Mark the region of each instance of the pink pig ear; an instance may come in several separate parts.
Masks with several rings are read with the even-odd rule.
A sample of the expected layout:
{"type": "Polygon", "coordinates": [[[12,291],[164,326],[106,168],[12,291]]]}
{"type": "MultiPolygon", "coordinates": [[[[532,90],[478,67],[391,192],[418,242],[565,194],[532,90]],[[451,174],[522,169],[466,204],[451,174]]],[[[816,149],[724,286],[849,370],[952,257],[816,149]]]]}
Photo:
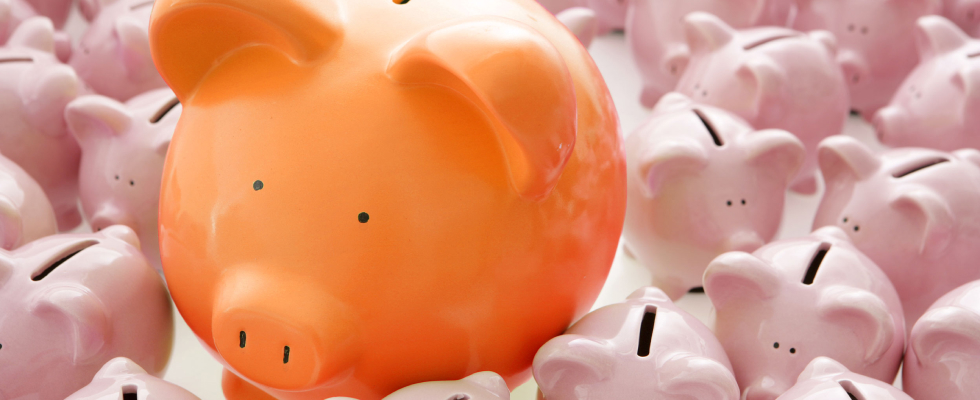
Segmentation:
{"type": "Polygon", "coordinates": [[[147,26],[136,18],[131,16],[122,16],[115,21],[115,32],[120,41],[122,54],[123,64],[129,74],[134,75],[138,74],[150,67],[151,60],[150,49],[147,26]]]}
{"type": "Polygon", "coordinates": [[[46,135],[59,136],[66,133],[63,124],[65,107],[68,103],[76,98],[82,89],[82,84],[72,67],[60,64],[48,68],[43,74],[32,79],[27,79],[21,82],[20,93],[28,113],[27,118],[46,135]]]}
{"type": "Polygon", "coordinates": [[[805,149],[801,141],[792,134],[781,130],[763,130],[744,134],[743,145],[747,152],[746,157],[749,163],[768,171],[772,171],[780,176],[786,184],[794,177],[801,166],[806,155],[805,149]]]}
{"type": "Polygon", "coordinates": [[[734,38],[735,32],[729,25],[719,18],[711,14],[703,12],[695,12],[687,15],[684,19],[684,25],[688,45],[692,53],[697,52],[709,52],[724,46],[734,38]]]}
{"type": "Polygon", "coordinates": [[[880,359],[893,344],[893,340],[895,333],[895,320],[889,312],[888,306],[876,295],[867,291],[850,287],[838,286],[827,287],[821,294],[817,306],[818,314],[825,320],[831,323],[849,327],[859,338],[866,349],[864,357],[865,362],[872,363],[880,359]]]}
{"type": "Polygon", "coordinates": [[[110,378],[131,375],[139,375],[146,374],[145,370],[133,361],[125,357],[117,357],[106,363],[98,372],[95,376],[97,378],[110,378]]]}
{"type": "Polygon", "coordinates": [[[543,393],[550,393],[563,386],[601,382],[611,377],[614,369],[616,356],[614,351],[605,345],[585,336],[572,334],[565,334],[553,338],[540,348],[534,358],[532,370],[535,379],[543,393]]]}
{"type": "Polygon", "coordinates": [[[41,295],[31,306],[31,310],[34,315],[43,318],[59,319],[66,324],[65,329],[71,332],[72,340],[72,360],[75,365],[81,365],[98,356],[108,340],[111,332],[106,311],[103,304],[90,293],[75,288],[57,287],[41,295]]]}
{"type": "Polygon", "coordinates": [[[666,182],[682,174],[696,173],[708,165],[708,156],[702,145],[696,141],[689,139],[679,138],[659,143],[641,154],[638,169],[638,176],[643,179],[642,186],[644,194],[648,197],[652,198],[657,196],[666,182]]]}
{"type": "Polygon", "coordinates": [[[787,81],[787,77],[781,67],[768,57],[764,55],[755,55],[741,64],[736,73],[739,78],[750,83],[754,89],[754,95],[751,113],[753,118],[758,117],[763,110],[775,102],[778,102],[784,85],[787,81]]]}
{"type": "Polygon", "coordinates": [[[70,132],[77,138],[81,144],[124,133],[131,127],[132,116],[123,104],[113,99],[98,95],[89,95],[80,97],[68,104],[65,110],[65,119],[70,132]]]}
{"type": "Polygon", "coordinates": [[[463,379],[463,380],[474,384],[487,390],[500,398],[509,398],[510,394],[510,390],[505,381],[501,376],[493,372],[485,371],[475,373],[463,379]]]}
{"type": "Polygon", "coordinates": [[[712,359],[694,356],[670,359],[658,368],[659,381],[666,383],[662,389],[665,398],[676,399],[739,399],[740,391],[732,371],[726,366],[712,359]]]}
{"type": "Polygon", "coordinates": [[[5,195],[0,194],[0,247],[7,250],[12,250],[21,245],[23,229],[21,213],[17,206],[5,195]]]}
{"type": "Polygon", "coordinates": [[[819,145],[817,150],[819,165],[824,178],[829,186],[836,182],[848,180],[862,180],[874,174],[880,168],[880,160],[866,145],[851,137],[840,135],[836,135],[824,139],[819,145]]]}
{"type": "Polygon", "coordinates": [[[947,19],[937,15],[928,15],[918,19],[914,33],[916,45],[920,55],[920,59],[924,60],[953,51],[965,45],[971,41],[971,38],[962,31],[958,26],[947,19]]]}
{"type": "Polygon", "coordinates": [[[571,76],[561,55],[549,41],[531,28],[517,22],[500,18],[486,18],[444,25],[420,34],[406,43],[392,58],[387,71],[392,80],[407,84],[426,84],[443,86],[463,95],[492,117],[495,133],[505,156],[512,184],[523,198],[536,201],[545,199],[555,186],[573,150],[576,139],[576,119],[577,107],[571,76]]]}
{"type": "Polygon", "coordinates": [[[798,377],[798,382],[801,382],[813,379],[827,378],[849,372],[849,370],[842,364],[828,357],[817,357],[812,360],[798,377]]]}
{"type": "Polygon", "coordinates": [[[703,278],[703,284],[705,292],[716,309],[720,310],[732,303],[736,303],[743,300],[755,301],[764,300],[774,297],[778,293],[781,283],[778,270],[751,254],[743,252],[728,252],[717,257],[708,265],[703,278]]]}
{"type": "MultiPolygon", "coordinates": [[[[943,356],[950,350],[962,352],[966,349],[980,349],[980,316],[974,312],[960,307],[948,306],[931,309],[920,318],[913,328],[910,335],[910,351],[914,351],[920,363],[928,365],[934,365],[940,363],[943,356]]],[[[972,355],[980,358],[980,351],[974,350],[972,355]]]]}
{"type": "Polygon", "coordinates": [[[955,220],[948,204],[943,198],[929,188],[921,187],[902,192],[890,200],[890,205],[905,215],[915,220],[919,224],[921,235],[919,253],[931,257],[936,257],[944,254],[946,248],[952,240],[955,224],[955,220]]]}
{"type": "Polygon", "coordinates": [[[33,17],[24,21],[17,27],[8,40],[7,46],[22,47],[30,48],[48,53],[54,54],[55,50],[55,31],[51,20],[45,17],[33,17]]]}
{"type": "Polygon", "coordinates": [[[138,250],[140,250],[140,241],[133,229],[123,225],[113,225],[98,232],[105,236],[121,240],[134,247],[138,250]]]}

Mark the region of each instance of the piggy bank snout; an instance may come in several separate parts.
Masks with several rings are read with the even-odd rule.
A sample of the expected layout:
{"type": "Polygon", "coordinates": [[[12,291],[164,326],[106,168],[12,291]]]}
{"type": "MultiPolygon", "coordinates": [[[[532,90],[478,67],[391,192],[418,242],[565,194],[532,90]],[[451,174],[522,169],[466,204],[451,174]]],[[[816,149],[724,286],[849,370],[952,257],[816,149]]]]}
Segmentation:
{"type": "Polygon", "coordinates": [[[128,213],[114,207],[105,207],[96,212],[96,213],[89,222],[93,231],[97,232],[114,225],[124,225],[138,232],[138,228],[135,219],[128,213]]]}
{"type": "Polygon", "coordinates": [[[756,232],[750,231],[740,231],[730,236],[724,243],[724,251],[735,251],[752,252],[765,244],[765,242],[756,232]]]}
{"type": "Polygon", "coordinates": [[[875,132],[879,141],[887,144],[890,139],[893,139],[896,134],[896,130],[906,124],[905,115],[900,109],[894,106],[888,106],[878,111],[875,115],[872,122],[875,132]]]}

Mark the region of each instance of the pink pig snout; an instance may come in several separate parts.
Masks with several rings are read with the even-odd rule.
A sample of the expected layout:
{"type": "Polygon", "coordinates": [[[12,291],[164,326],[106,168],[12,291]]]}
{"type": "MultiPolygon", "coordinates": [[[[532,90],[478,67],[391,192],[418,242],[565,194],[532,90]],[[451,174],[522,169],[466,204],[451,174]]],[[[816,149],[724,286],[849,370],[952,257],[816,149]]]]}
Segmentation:
{"type": "Polygon", "coordinates": [[[886,144],[896,136],[899,129],[908,123],[906,115],[900,108],[893,106],[888,106],[878,111],[875,115],[873,120],[873,124],[877,137],[879,141],[886,144]]]}
{"type": "Polygon", "coordinates": [[[138,232],[138,227],[135,220],[130,213],[125,212],[114,206],[107,204],[94,214],[90,222],[91,227],[93,231],[97,232],[110,226],[115,225],[124,225],[138,232]]]}
{"type": "Polygon", "coordinates": [[[867,63],[859,53],[847,50],[843,50],[839,53],[838,62],[844,74],[845,80],[849,85],[857,85],[869,77],[869,69],[867,63]]]}
{"type": "Polygon", "coordinates": [[[735,251],[752,252],[765,244],[765,242],[756,232],[748,231],[741,231],[730,236],[724,243],[724,252],[735,251]]]}

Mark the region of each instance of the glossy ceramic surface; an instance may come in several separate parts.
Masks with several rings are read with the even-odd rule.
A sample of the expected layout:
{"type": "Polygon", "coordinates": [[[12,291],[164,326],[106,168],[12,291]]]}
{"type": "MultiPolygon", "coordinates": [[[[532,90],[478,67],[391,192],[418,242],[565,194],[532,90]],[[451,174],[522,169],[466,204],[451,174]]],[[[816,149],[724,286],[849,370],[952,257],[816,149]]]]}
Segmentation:
{"type": "Polygon", "coordinates": [[[255,386],[280,399],[322,399],[336,395],[375,400],[413,383],[461,378],[485,369],[499,373],[512,388],[529,378],[533,352],[590,308],[606,277],[618,243],[625,207],[625,164],[613,102],[589,54],[563,25],[533,1],[490,0],[364,1],[360,0],[220,1],[179,0],[156,3],[149,33],[156,64],[184,106],[165,165],[161,196],[160,233],[163,267],[171,293],[188,325],[234,374],[225,374],[224,387],[228,399],[256,398],[255,386]]]}
{"type": "Polygon", "coordinates": [[[970,149],[947,153],[932,150],[913,148],[895,149],[876,156],[864,145],[849,137],[827,138],[819,147],[820,166],[828,186],[814,221],[814,227],[833,225],[843,228],[857,247],[880,266],[888,275],[901,297],[908,327],[938,298],[965,282],[980,279],[976,261],[980,256],[980,237],[976,232],[976,222],[980,216],[980,152],[970,149]]]}
{"type": "Polygon", "coordinates": [[[980,281],[974,281],[958,288],[940,298],[915,324],[911,331],[909,345],[903,370],[903,388],[917,400],[961,400],[974,399],[980,388],[980,338],[980,281]]]}
{"type": "Polygon", "coordinates": [[[105,363],[115,357],[127,357],[146,367],[152,374],[161,374],[169,359],[172,345],[173,321],[170,304],[162,281],[139,252],[139,242],[134,232],[123,226],[114,226],[96,234],[56,235],[37,240],[14,251],[0,251],[0,357],[0,399],[62,399],[85,386],[105,363]]]}
{"type": "Polygon", "coordinates": [[[0,151],[30,174],[42,186],[55,211],[60,230],[69,230],[81,223],[81,215],[77,206],[77,185],[80,150],[74,138],[68,133],[63,115],[65,106],[83,91],[83,85],[71,67],[60,63],[54,54],[55,43],[53,26],[47,18],[35,17],[23,22],[14,33],[7,46],[0,48],[0,87],[0,124],[5,128],[0,131],[0,151]]]}
{"type": "Polygon", "coordinates": [[[751,253],[735,252],[723,254],[711,262],[704,275],[705,292],[717,310],[715,333],[728,353],[745,400],[772,400],[790,388],[813,358],[823,356],[834,358],[855,372],[891,383],[898,372],[905,346],[905,327],[900,300],[888,278],[872,261],[853,246],[845,233],[838,227],[825,227],[807,237],[773,242],[751,253]]]}
{"type": "Polygon", "coordinates": [[[156,270],[161,271],[158,240],[158,216],[161,179],[165,157],[182,108],[170,89],[159,89],[136,97],[124,104],[103,96],[94,95],[81,97],[69,104],[66,110],[66,119],[70,130],[82,147],[82,155],[79,180],[81,205],[92,229],[97,231],[109,226],[119,224],[128,226],[138,233],[144,254],[156,270]]]}
{"type": "Polygon", "coordinates": [[[632,56],[643,78],[644,89],[640,100],[645,107],[653,107],[662,95],[674,90],[680,77],[686,69],[691,56],[691,51],[686,42],[684,16],[699,11],[714,14],[733,28],[740,29],[760,25],[784,26],[788,21],[792,0],[630,0],[626,31],[632,56]]]}
{"type": "Polygon", "coordinates": [[[773,238],[780,224],[786,189],[804,159],[805,153],[802,143],[790,133],[778,130],[756,131],[735,115],[717,108],[695,104],[683,94],[671,93],[661,99],[647,123],[631,134],[627,140],[629,185],[628,206],[624,235],[627,248],[651,272],[654,284],[675,300],[693,288],[701,286],[704,269],[714,257],[728,251],[752,251],[773,238]]]}
{"type": "Polygon", "coordinates": [[[919,19],[916,31],[916,41],[922,61],[903,83],[889,105],[878,112],[874,120],[875,129],[881,142],[894,147],[924,147],[950,151],[967,147],[980,149],[980,70],[980,41],[969,37],[950,21],[938,16],[927,16],[919,19]]]}
{"type": "Polygon", "coordinates": [[[887,104],[904,79],[915,67],[919,60],[915,47],[910,45],[914,40],[915,21],[924,15],[937,14],[941,11],[941,0],[800,0],[792,28],[802,31],[828,30],[836,37],[838,44],[837,60],[843,71],[850,90],[851,108],[870,120],[876,111],[887,104]]]}
{"type": "Polygon", "coordinates": [[[887,383],[870,378],[851,372],[841,364],[827,357],[820,357],[813,359],[798,379],[797,384],[777,399],[782,400],[913,400],[907,394],[887,383]]]}
{"type": "Polygon", "coordinates": [[[943,0],[942,16],[952,21],[968,34],[974,37],[980,37],[980,1],[976,0],[943,0]]]}
{"type": "Polygon", "coordinates": [[[624,29],[628,6],[632,0],[538,0],[538,2],[550,12],[556,15],[570,8],[581,7],[589,8],[595,12],[597,17],[597,28],[599,34],[605,34],[611,31],[624,29]]]}
{"type": "Polygon", "coordinates": [[[25,0],[0,0],[0,45],[5,44],[16,28],[25,20],[31,17],[38,16],[33,9],[25,0]]]}
{"type": "Polygon", "coordinates": [[[790,185],[795,191],[811,194],[817,191],[816,174],[817,169],[816,148],[822,139],[842,132],[849,110],[848,89],[836,60],[836,42],[832,35],[824,30],[807,34],[789,29],[771,27],[747,29],[736,31],[716,16],[700,12],[688,15],[684,20],[691,57],[688,66],[680,79],[676,90],[701,103],[723,108],[736,114],[758,129],[782,129],[794,134],[802,141],[807,151],[807,156],[797,176],[790,185]]]}
{"type": "Polygon", "coordinates": [[[154,66],[150,51],[148,37],[148,25],[153,2],[142,0],[118,0],[102,9],[91,23],[78,45],[78,50],[74,52],[70,63],[82,79],[98,93],[124,102],[139,94],[155,89],[168,87],[154,66]]]}
{"type": "Polygon", "coordinates": [[[95,376],[91,383],[65,399],[66,400],[129,400],[134,398],[138,400],[201,400],[186,390],[147,373],[144,369],[124,356],[108,361],[95,376]]]}
{"type": "Polygon", "coordinates": [[[669,399],[696,398],[700,400],[738,400],[739,392],[729,361],[722,347],[709,329],[694,317],[675,306],[663,291],[653,287],[636,290],[625,302],[604,307],[590,313],[574,324],[562,335],[551,340],[540,349],[534,359],[534,374],[544,398],[551,400],[588,400],[646,398],[669,399]]]}
{"type": "Polygon", "coordinates": [[[58,233],[54,211],[51,205],[40,186],[24,170],[4,156],[0,155],[0,248],[11,250],[36,239],[58,233]]]}

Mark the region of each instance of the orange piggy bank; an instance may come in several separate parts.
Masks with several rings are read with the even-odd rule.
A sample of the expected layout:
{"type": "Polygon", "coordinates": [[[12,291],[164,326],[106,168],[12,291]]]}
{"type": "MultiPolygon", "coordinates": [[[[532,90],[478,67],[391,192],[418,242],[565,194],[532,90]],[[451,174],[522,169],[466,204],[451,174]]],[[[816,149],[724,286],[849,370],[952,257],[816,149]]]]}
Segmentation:
{"type": "Polygon", "coordinates": [[[606,278],[620,236],[625,210],[625,164],[615,108],[597,68],[573,35],[533,0],[156,0],[150,27],[151,50],[157,67],[184,107],[170,147],[162,185],[159,228],[163,267],[173,299],[189,326],[226,367],[223,384],[228,399],[321,399],[337,396],[376,400],[406,385],[424,381],[459,379],[479,371],[498,372],[512,388],[526,380],[536,350],[590,308],[606,278]]]}

